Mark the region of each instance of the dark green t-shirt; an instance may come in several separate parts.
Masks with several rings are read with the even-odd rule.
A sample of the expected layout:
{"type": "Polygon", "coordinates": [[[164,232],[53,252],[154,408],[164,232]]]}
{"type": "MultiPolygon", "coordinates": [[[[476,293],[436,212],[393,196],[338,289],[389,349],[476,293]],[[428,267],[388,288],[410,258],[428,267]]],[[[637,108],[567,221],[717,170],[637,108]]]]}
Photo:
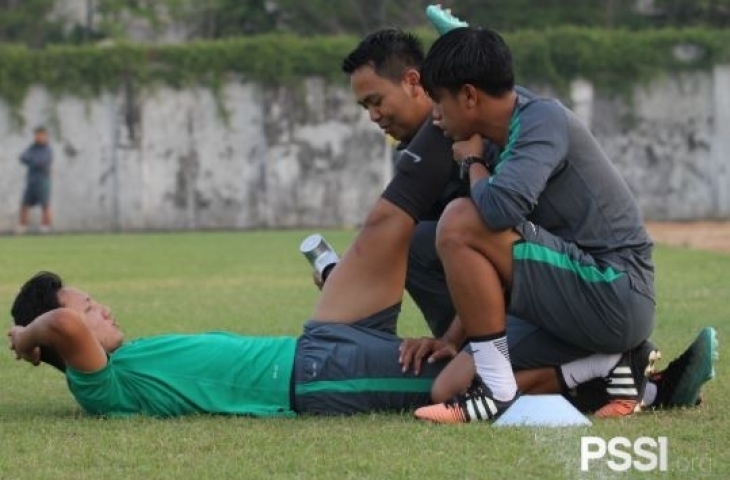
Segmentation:
{"type": "Polygon", "coordinates": [[[137,414],[165,417],[201,413],[264,416],[294,416],[290,406],[290,382],[296,346],[296,337],[250,337],[221,332],[192,335],[176,334],[138,339],[124,345],[110,355],[106,366],[99,371],[88,373],[67,369],[66,376],[70,390],[83,409],[90,414],[117,416],[137,414]]]}

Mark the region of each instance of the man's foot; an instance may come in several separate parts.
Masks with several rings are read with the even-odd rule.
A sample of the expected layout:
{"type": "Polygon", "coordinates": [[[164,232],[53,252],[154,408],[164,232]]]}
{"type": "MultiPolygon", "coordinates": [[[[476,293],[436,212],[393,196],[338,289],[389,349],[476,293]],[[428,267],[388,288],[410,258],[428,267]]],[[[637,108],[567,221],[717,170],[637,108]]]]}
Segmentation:
{"type": "Polygon", "coordinates": [[[567,391],[563,395],[573,406],[583,413],[592,414],[610,402],[606,387],[607,381],[603,378],[596,378],[578,385],[574,388],[567,391]]]}
{"type": "Polygon", "coordinates": [[[426,10],[426,14],[429,20],[441,36],[456,28],[469,26],[467,23],[452,15],[449,9],[445,10],[439,5],[429,5],[426,10]]]}
{"type": "Polygon", "coordinates": [[[640,401],[643,397],[648,376],[655,372],[655,362],[661,358],[661,354],[650,341],[644,341],[638,346],[624,354],[606,379],[607,383],[606,388],[608,395],[608,403],[595,412],[595,416],[599,418],[607,418],[624,416],[640,410],[641,406],[640,401]]]}
{"type": "Polygon", "coordinates": [[[479,379],[475,379],[472,385],[465,393],[457,395],[447,402],[418,408],[414,413],[417,418],[437,423],[448,424],[465,423],[479,421],[494,421],[516,401],[518,394],[510,401],[504,402],[494,399],[491,390],[479,379]]]}
{"type": "Polygon", "coordinates": [[[14,234],[19,235],[25,234],[27,229],[27,227],[26,226],[22,224],[19,224],[15,226],[14,230],[14,234]]]}
{"type": "Polygon", "coordinates": [[[692,407],[701,403],[701,386],[714,377],[714,362],[718,357],[718,343],[716,331],[713,327],[704,327],[689,347],[678,357],[669,364],[666,369],[651,376],[649,380],[657,384],[657,393],[655,401],[649,406],[653,408],[692,407]]]}

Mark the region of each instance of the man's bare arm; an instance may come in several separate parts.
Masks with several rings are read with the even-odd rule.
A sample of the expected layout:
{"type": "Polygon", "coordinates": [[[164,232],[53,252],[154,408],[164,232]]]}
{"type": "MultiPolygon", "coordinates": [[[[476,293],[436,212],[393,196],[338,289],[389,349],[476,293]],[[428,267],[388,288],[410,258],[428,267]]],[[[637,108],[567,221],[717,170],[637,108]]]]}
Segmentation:
{"type": "Polygon", "coordinates": [[[99,342],[84,322],[80,314],[74,310],[64,308],[60,308],[48,312],[38,317],[26,327],[18,326],[12,326],[8,334],[11,344],[10,348],[15,351],[18,359],[23,359],[33,363],[37,356],[37,347],[44,347],[53,348],[61,357],[65,361],[67,366],[76,370],[90,372],[103,368],[107,362],[107,356],[99,342]]]}
{"type": "Polygon", "coordinates": [[[416,374],[420,374],[424,359],[429,363],[433,363],[440,360],[450,359],[456,356],[465,339],[464,331],[458,316],[456,316],[448,329],[441,338],[424,337],[420,338],[408,338],[403,340],[400,347],[399,362],[402,366],[404,372],[410,370],[416,374]]]}
{"type": "Polygon", "coordinates": [[[401,302],[405,283],[409,247],[416,221],[431,210],[436,201],[441,197],[449,181],[453,166],[451,140],[447,139],[439,128],[433,126],[430,119],[425,122],[402,155],[396,167],[396,172],[380,198],[375,202],[354,242],[328,277],[313,316],[315,320],[348,323],[365,318],[401,302]]]}

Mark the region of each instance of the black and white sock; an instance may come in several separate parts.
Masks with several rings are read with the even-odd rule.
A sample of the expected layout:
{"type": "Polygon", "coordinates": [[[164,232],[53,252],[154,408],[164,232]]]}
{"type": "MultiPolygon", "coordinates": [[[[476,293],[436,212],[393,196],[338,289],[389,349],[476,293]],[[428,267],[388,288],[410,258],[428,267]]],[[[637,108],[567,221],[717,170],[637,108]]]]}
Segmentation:
{"type": "Polygon", "coordinates": [[[561,372],[566,385],[568,389],[574,388],[578,385],[593,379],[607,377],[611,371],[617,364],[621,358],[621,354],[594,354],[587,357],[576,360],[560,366],[561,372]]]}
{"type": "Polygon", "coordinates": [[[517,387],[510,360],[505,332],[491,336],[471,338],[469,342],[472,351],[477,373],[484,383],[492,392],[494,399],[501,401],[510,401],[516,396],[517,387]]]}

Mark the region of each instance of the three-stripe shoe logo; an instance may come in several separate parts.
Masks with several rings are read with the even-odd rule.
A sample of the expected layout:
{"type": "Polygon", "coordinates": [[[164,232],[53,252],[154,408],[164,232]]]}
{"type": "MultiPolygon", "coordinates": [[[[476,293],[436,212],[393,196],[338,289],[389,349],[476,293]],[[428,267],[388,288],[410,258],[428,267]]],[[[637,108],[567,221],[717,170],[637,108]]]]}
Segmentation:
{"type": "Polygon", "coordinates": [[[467,421],[486,420],[494,418],[498,411],[497,405],[493,399],[486,396],[476,396],[465,400],[464,408],[467,421]]]}
{"type": "Polygon", "coordinates": [[[656,349],[652,343],[644,341],[639,346],[623,355],[620,361],[612,371],[607,379],[607,392],[610,397],[621,399],[630,399],[641,400],[637,397],[642,396],[647,377],[655,372],[655,364],[661,357],[661,353],[656,349]]]}
{"type": "Polygon", "coordinates": [[[628,415],[641,409],[641,402],[648,376],[654,372],[656,362],[661,358],[661,354],[650,341],[645,341],[630,351],[624,353],[616,366],[610,373],[606,379],[606,391],[608,395],[608,402],[594,413],[597,418],[607,418],[628,415]]]}
{"type": "Polygon", "coordinates": [[[632,372],[631,367],[627,365],[620,365],[615,368],[611,374],[607,388],[608,394],[615,397],[637,397],[639,393],[632,372]]]}

